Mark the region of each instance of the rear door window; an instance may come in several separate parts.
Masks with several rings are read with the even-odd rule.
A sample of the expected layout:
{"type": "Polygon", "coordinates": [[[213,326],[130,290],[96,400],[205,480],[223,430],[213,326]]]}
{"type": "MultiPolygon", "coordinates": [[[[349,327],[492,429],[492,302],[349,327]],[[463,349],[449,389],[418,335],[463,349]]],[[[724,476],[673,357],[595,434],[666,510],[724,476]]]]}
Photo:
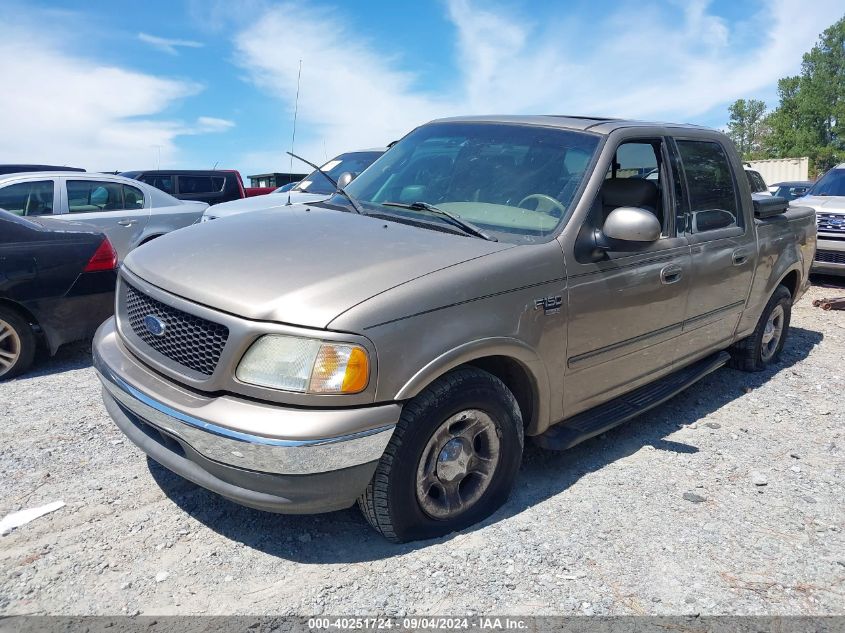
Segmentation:
{"type": "Polygon", "coordinates": [[[144,175],[137,179],[170,194],[173,194],[175,190],[174,183],[174,176],[167,174],[157,174],[153,175],[144,175]]]}
{"type": "Polygon", "coordinates": [[[179,185],[179,194],[195,194],[218,193],[222,191],[225,184],[225,178],[222,176],[191,176],[181,175],[178,177],[179,185]]]}
{"type": "Polygon", "coordinates": [[[19,216],[31,216],[48,215],[53,213],[54,181],[50,180],[16,183],[0,189],[0,208],[19,216]]]}
{"type": "Polygon", "coordinates": [[[690,215],[690,232],[697,233],[743,225],[742,215],[739,211],[738,197],[732,168],[724,149],[719,143],[711,141],[678,140],[676,144],[682,162],[688,196],[690,215]]]}
{"type": "MultiPolygon", "coordinates": [[[[124,210],[124,186],[120,183],[104,181],[68,180],[67,187],[68,209],[70,213],[80,213],[124,210]]],[[[138,205],[134,205],[130,208],[136,209],[138,205]]]]}

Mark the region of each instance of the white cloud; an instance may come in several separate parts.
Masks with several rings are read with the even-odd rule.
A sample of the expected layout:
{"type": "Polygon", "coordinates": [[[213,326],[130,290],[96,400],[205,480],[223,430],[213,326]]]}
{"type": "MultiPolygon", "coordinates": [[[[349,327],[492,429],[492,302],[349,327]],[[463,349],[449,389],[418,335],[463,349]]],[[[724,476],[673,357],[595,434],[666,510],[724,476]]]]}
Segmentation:
{"type": "Polygon", "coordinates": [[[324,142],[329,156],[341,151],[383,145],[407,133],[412,126],[444,113],[457,111],[458,105],[450,98],[426,94],[417,88],[415,75],[399,68],[398,62],[378,50],[332,11],[285,4],[265,11],[235,37],[236,58],[254,83],[280,100],[285,106],[279,108],[278,125],[288,127],[292,122],[300,58],[303,64],[298,113],[297,149],[310,156],[324,156],[324,142]]]}
{"type": "Polygon", "coordinates": [[[136,37],[141,41],[162,52],[172,55],[178,55],[178,48],[200,48],[204,46],[203,43],[190,40],[166,38],[140,32],[136,37]]]}
{"type": "Polygon", "coordinates": [[[230,129],[236,125],[233,121],[225,119],[206,116],[200,116],[197,120],[196,133],[220,132],[230,129]]]}
{"type": "Polygon", "coordinates": [[[284,4],[255,10],[255,19],[234,37],[237,60],[253,82],[285,104],[279,111],[278,126],[288,127],[292,118],[299,59],[303,60],[302,85],[299,104],[298,147],[313,156],[322,156],[324,141],[329,153],[389,142],[429,119],[460,113],[571,113],[690,121],[741,96],[772,96],[777,79],[799,69],[801,53],[809,49],[840,8],[835,0],[819,0],[809,12],[799,0],[772,0],[760,4],[758,14],[749,13],[747,22],[729,25],[711,12],[708,0],[676,1],[670,4],[620,3],[602,19],[589,22],[576,14],[538,15],[533,21],[500,4],[470,0],[446,0],[447,15],[456,29],[456,66],[462,86],[449,94],[433,94],[420,88],[416,77],[393,52],[380,50],[339,13],[284,4]]]}
{"type": "Polygon", "coordinates": [[[531,24],[487,6],[482,10],[468,0],[449,0],[449,15],[456,27],[464,75],[469,88],[468,103],[475,111],[492,102],[494,110],[513,112],[554,112],[688,120],[739,97],[771,90],[778,78],[799,68],[801,52],[809,49],[837,11],[837,3],[832,0],[819,0],[813,11],[806,11],[798,0],[774,0],[761,6],[759,15],[749,15],[760,42],[741,41],[736,33],[747,30],[734,25],[734,33],[722,19],[708,12],[708,0],[695,0],[671,5],[623,4],[602,21],[589,24],[572,19],[565,23],[531,24]],[[477,69],[491,70],[478,76],[477,69]]]}
{"type": "Polygon", "coordinates": [[[163,78],[80,57],[58,46],[63,32],[36,28],[34,24],[13,24],[7,21],[0,24],[0,59],[8,60],[0,68],[0,148],[4,162],[66,164],[97,170],[144,168],[156,163],[160,152],[162,165],[172,164],[178,160],[178,150],[175,141],[179,135],[222,131],[231,127],[233,122],[203,116],[192,123],[159,119],[160,115],[177,102],[200,92],[203,87],[196,83],[163,78]]]}

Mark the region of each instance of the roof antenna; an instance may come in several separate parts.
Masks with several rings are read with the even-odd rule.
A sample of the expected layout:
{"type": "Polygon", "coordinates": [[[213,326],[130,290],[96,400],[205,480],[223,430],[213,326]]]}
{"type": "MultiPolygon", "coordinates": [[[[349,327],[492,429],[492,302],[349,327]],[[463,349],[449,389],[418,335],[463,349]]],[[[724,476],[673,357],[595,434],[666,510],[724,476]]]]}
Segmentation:
{"type": "MultiPolygon", "coordinates": [[[[297,115],[298,113],[298,102],[300,90],[300,86],[302,63],[302,58],[299,61],[299,67],[297,81],[297,87],[295,103],[295,109],[294,113],[291,146],[291,153],[293,152],[295,139],[297,115]]],[[[290,155],[289,174],[292,174],[293,155],[290,155]]],[[[288,188],[288,195],[287,206],[291,206],[291,190],[288,188]]]]}
{"type": "Polygon", "coordinates": [[[212,166],[212,171],[216,170],[219,163],[219,161],[216,161],[214,164],[213,168],[212,166]]]}

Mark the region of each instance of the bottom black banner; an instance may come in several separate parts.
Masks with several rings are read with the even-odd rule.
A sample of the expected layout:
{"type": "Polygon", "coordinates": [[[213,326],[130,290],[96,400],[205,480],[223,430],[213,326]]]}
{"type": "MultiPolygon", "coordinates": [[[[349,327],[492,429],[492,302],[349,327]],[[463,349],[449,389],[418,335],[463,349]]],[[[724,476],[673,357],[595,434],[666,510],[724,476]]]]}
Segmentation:
{"type": "Polygon", "coordinates": [[[0,633],[67,633],[81,631],[89,633],[213,633],[230,631],[248,633],[281,632],[378,631],[400,632],[411,631],[488,631],[590,633],[845,633],[845,616],[587,616],[565,617],[543,616],[534,617],[473,615],[469,616],[334,616],[301,617],[297,616],[272,617],[228,616],[87,616],[73,617],[51,616],[7,616],[0,618],[0,633]]]}

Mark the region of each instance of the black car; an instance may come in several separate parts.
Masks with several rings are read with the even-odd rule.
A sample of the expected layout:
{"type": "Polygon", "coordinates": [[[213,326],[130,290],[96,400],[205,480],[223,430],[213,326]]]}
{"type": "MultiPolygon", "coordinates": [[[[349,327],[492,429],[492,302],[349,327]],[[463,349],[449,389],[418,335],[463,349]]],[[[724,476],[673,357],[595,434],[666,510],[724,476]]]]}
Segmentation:
{"type": "Polygon", "coordinates": [[[773,193],[774,196],[785,198],[790,201],[805,195],[810,188],[814,183],[811,181],[789,181],[787,182],[780,182],[771,186],[771,189],[777,188],[773,193]]]}
{"type": "Polygon", "coordinates": [[[20,217],[0,209],[0,380],[12,377],[26,371],[32,362],[38,345],[43,342],[50,354],[54,354],[61,344],[91,336],[97,327],[113,313],[117,255],[107,238],[93,228],[80,223],[56,221],[47,217],[20,217]]]}
{"type": "Polygon", "coordinates": [[[153,186],[179,199],[205,202],[211,205],[247,197],[240,174],[234,170],[148,170],[121,172],[121,176],[141,181],[153,186]]]}

